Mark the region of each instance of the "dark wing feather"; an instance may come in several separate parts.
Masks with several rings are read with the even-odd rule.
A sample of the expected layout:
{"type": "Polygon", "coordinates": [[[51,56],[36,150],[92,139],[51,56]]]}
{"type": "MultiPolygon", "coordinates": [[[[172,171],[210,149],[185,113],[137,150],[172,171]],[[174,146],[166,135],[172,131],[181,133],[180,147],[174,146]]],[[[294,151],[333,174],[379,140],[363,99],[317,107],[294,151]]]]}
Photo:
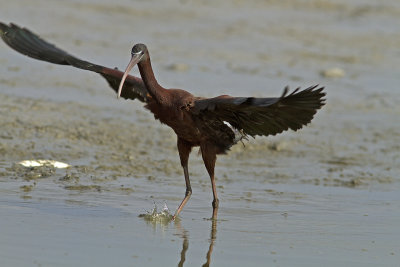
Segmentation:
{"type": "MultiPolygon", "coordinates": [[[[90,62],[79,59],[49,43],[27,29],[26,28],[22,28],[14,24],[7,25],[0,22],[0,34],[5,43],[15,50],[27,56],[40,60],[62,65],[70,65],[78,68],[95,72],[103,76],[107,81],[112,89],[116,92],[118,91],[118,87],[123,74],[121,71],[94,64],[90,62]]],[[[124,88],[122,91],[121,97],[128,99],[138,99],[143,102],[148,102],[148,92],[141,78],[129,75],[124,84],[124,88]]]]}
{"type": "Polygon", "coordinates": [[[298,88],[288,95],[288,88],[286,87],[281,97],[277,98],[232,97],[230,96],[222,96],[206,99],[200,99],[195,102],[191,112],[205,122],[216,120],[229,122],[234,127],[239,130],[243,130],[244,133],[252,136],[261,135],[274,135],[289,129],[296,131],[311,121],[316,111],[322,107],[325,103],[323,87],[313,86],[301,91],[298,88]]]}

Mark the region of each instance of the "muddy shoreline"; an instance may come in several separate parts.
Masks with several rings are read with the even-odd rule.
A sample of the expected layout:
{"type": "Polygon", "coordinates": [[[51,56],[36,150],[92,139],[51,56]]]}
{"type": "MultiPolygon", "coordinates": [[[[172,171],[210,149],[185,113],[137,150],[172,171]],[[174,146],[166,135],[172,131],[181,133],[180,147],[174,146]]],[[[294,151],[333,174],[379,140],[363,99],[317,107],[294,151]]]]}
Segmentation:
{"type": "Polygon", "coordinates": [[[68,52],[93,62],[122,69],[127,65],[131,44],[143,41],[149,47],[156,75],[163,86],[187,89],[195,95],[209,97],[226,93],[237,96],[278,96],[287,84],[293,89],[318,84],[326,86],[327,104],[316,115],[311,124],[298,132],[289,132],[273,137],[252,139],[243,146],[239,143],[226,155],[217,159],[216,177],[221,208],[216,222],[210,222],[212,196],[209,178],[196,149],[192,152],[189,165],[193,194],[178,222],[164,224],[149,222],[138,216],[166,203],[173,212],[184,195],[185,185],[176,147],[176,138],[172,130],[156,121],[140,102],[117,100],[102,77],[81,70],[39,62],[17,54],[0,42],[0,257],[8,266],[104,266],[117,265],[151,266],[184,264],[198,266],[209,260],[216,266],[270,265],[275,266],[398,266],[399,258],[400,124],[398,59],[400,7],[396,1],[293,0],[285,1],[212,2],[168,1],[163,4],[149,1],[59,1],[37,0],[33,6],[25,0],[3,2],[0,14],[3,22],[13,22],[27,27],[68,52]],[[21,160],[60,160],[71,168],[59,169],[49,166],[27,168],[18,164],[21,160]]]}

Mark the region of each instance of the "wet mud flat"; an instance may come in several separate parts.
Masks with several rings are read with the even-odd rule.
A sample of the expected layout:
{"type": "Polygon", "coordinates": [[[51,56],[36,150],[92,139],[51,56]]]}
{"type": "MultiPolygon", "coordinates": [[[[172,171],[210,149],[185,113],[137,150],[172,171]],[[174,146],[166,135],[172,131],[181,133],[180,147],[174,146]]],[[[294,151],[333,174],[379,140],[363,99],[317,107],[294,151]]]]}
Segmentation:
{"type": "MultiPolygon", "coordinates": [[[[59,103],[46,100],[12,96],[1,94],[1,146],[2,178],[21,180],[20,193],[25,197],[39,185],[41,180],[52,180],[56,188],[80,192],[91,191],[113,191],[130,193],[135,191],[135,187],[123,186],[127,179],[138,180],[149,185],[165,180],[176,186],[183,185],[182,174],[176,149],[176,138],[172,130],[154,121],[151,114],[142,108],[142,104],[132,105],[131,118],[126,120],[118,118],[118,114],[110,108],[104,108],[71,102],[59,103]],[[71,167],[58,170],[52,166],[34,167],[25,167],[17,162],[33,159],[47,159],[60,161],[71,165],[71,167]]],[[[398,184],[395,162],[399,144],[398,133],[390,123],[387,130],[381,133],[366,130],[362,136],[363,129],[345,122],[339,127],[324,125],[323,120],[318,120],[318,129],[314,125],[302,130],[306,133],[289,133],[279,137],[263,138],[236,145],[228,155],[220,157],[218,161],[218,177],[220,190],[224,192],[224,184],[244,183],[289,184],[309,184],[317,186],[334,186],[365,189],[373,188],[382,189],[398,184]],[[337,141],[331,134],[337,136],[338,132],[342,133],[337,141]],[[312,142],[313,138],[321,137],[319,142],[312,142]],[[361,142],[351,142],[359,138],[361,142]],[[311,166],[319,166],[318,171],[311,166]],[[362,153],[370,149],[371,153],[362,153]]],[[[208,190],[209,185],[204,172],[201,159],[195,151],[192,155],[191,172],[196,183],[201,183],[203,189],[208,190]]],[[[245,196],[245,192],[235,192],[237,198],[245,196]]],[[[377,119],[372,125],[382,128],[377,119]]],[[[252,193],[247,197],[252,199],[252,193]]]]}
{"type": "Polygon", "coordinates": [[[172,213],[184,195],[185,185],[176,147],[176,138],[172,130],[156,122],[138,101],[118,101],[101,77],[78,70],[41,63],[18,55],[1,43],[0,54],[0,262],[9,266],[116,266],[201,265],[207,263],[216,266],[294,266],[397,266],[400,261],[399,239],[400,209],[400,126],[398,122],[400,97],[398,68],[398,18],[400,11],[397,1],[287,1],[212,2],[189,3],[170,1],[163,5],[150,2],[122,1],[116,4],[105,1],[40,1],[34,6],[22,0],[3,3],[0,11],[3,22],[12,21],[30,28],[52,42],[76,55],[110,66],[126,67],[132,42],[148,43],[157,77],[164,86],[185,88],[200,96],[213,96],[226,93],[234,95],[278,96],[285,85],[304,87],[316,83],[327,86],[327,103],[309,126],[296,133],[288,132],[278,136],[256,139],[233,147],[229,154],[218,158],[216,172],[220,208],[217,221],[210,221],[212,196],[210,182],[200,156],[192,152],[189,165],[193,194],[177,222],[147,221],[142,215],[152,211],[154,202],[160,211],[165,202],[172,213]],[[33,159],[57,160],[72,165],[64,170],[49,166],[23,168],[18,162],[33,159]]]}
{"type": "MultiPolygon", "coordinates": [[[[184,194],[184,182],[175,145],[176,140],[172,131],[156,122],[138,103],[131,106],[131,118],[118,118],[120,110],[70,102],[66,103],[1,94],[0,117],[2,124],[0,152],[1,150],[1,215],[5,226],[1,232],[4,239],[2,256],[10,263],[39,263],[44,265],[83,264],[95,263],[103,266],[113,263],[102,257],[91,258],[100,251],[105,255],[110,253],[122,263],[157,265],[162,260],[175,264],[184,261],[202,264],[210,260],[216,264],[245,264],[250,256],[254,262],[270,261],[290,264],[307,254],[306,262],[316,266],[329,260],[333,265],[353,261],[358,264],[367,264],[370,259],[385,259],[390,267],[398,258],[397,239],[392,234],[398,233],[398,182],[397,172],[391,161],[395,160],[397,132],[390,127],[378,139],[375,133],[363,134],[362,141],[357,147],[351,140],[360,138],[361,129],[345,123],[334,128],[342,133],[340,138],[319,138],[330,134],[333,127],[320,120],[318,128],[313,125],[303,131],[307,134],[292,133],[266,139],[252,140],[244,146],[238,144],[228,155],[219,157],[217,169],[217,182],[221,203],[218,221],[209,221],[211,214],[211,193],[210,184],[200,157],[193,153],[190,164],[191,177],[194,194],[177,222],[147,219],[141,215],[150,213],[155,202],[160,209],[166,202],[172,213],[184,194]],[[23,168],[18,162],[28,159],[51,159],[71,164],[68,169],[57,169],[51,166],[23,168]],[[370,139],[380,157],[362,151],[372,148],[364,141],[370,139]],[[11,252],[14,244],[25,244],[19,249],[26,257],[11,252]],[[246,257],[234,260],[237,253],[241,253],[246,257]],[[345,259],[337,260],[331,255],[342,255],[345,259]],[[36,256],[40,249],[46,253],[36,256]]],[[[329,109],[322,117],[329,116],[329,109]]]]}

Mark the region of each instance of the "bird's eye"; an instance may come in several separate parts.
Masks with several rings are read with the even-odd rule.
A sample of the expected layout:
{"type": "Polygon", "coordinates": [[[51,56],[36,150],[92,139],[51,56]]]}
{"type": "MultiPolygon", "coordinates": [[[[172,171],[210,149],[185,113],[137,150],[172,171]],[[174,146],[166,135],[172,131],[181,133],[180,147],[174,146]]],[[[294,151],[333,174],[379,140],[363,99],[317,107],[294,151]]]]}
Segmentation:
{"type": "Polygon", "coordinates": [[[144,53],[140,50],[135,49],[135,48],[136,47],[132,48],[131,54],[134,55],[142,54],[144,53]]]}

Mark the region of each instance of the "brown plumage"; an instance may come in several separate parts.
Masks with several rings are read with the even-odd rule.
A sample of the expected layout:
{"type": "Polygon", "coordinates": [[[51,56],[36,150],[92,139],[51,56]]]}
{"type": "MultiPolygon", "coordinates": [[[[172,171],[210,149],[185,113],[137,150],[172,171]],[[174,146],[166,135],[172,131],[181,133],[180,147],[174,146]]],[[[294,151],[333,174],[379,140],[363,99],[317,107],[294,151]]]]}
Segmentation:
{"type": "Polygon", "coordinates": [[[213,211],[215,216],[218,205],[218,200],[215,183],[214,170],[217,155],[226,153],[230,147],[248,136],[274,135],[290,129],[296,131],[311,121],[316,111],[324,105],[324,96],[323,87],[313,86],[303,90],[297,89],[289,94],[289,89],[285,88],[281,97],[272,98],[236,97],[225,95],[212,98],[206,98],[196,97],[186,91],[179,89],[166,89],[159,85],[154,75],[147,46],[137,43],[132,49],[132,57],[125,72],[105,67],[81,60],[45,41],[27,29],[19,27],[13,24],[7,25],[0,23],[1,37],[9,46],[21,53],[34,58],[57,64],[70,65],[79,68],[96,72],[103,76],[114,90],[122,97],[128,99],[138,99],[146,104],[146,108],[152,112],[155,118],[172,128],[177,136],[177,145],[186,183],[186,193],[174,216],[178,215],[188,200],[192,192],[190,184],[188,168],[188,158],[193,147],[199,146],[204,163],[211,179],[213,194],[213,211]],[[137,63],[142,79],[127,74],[137,63]]]}

